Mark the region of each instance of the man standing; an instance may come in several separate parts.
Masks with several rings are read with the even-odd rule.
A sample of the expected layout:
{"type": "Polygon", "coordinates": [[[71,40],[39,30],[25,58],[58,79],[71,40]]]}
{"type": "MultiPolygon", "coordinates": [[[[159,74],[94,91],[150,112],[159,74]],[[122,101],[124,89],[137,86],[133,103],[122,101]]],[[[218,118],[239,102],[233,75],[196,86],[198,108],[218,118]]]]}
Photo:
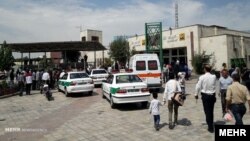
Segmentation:
{"type": "Polygon", "coordinates": [[[214,117],[214,105],[216,101],[215,93],[216,91],[216,76],[212,74],[211,73],[211,66],[209,65],[205,65],[204,70],[205,72],[206,73],[201,76],[200,76],[198,81],[196,85],[196,89],[195,98],[198,99],[198,94],[201,93],[201,97],[203,105],[204,111],[206,118],[206,122],[208,126],[208,131],[211,133],[215,132],[214,131],[214,127],[213,123],[214,117]]]}
{"type": "Polygon", "coordinates": [[[220,77],[219,81],[220,85],[219,83],[220,92],[221,100],[222,109],[222,113],[223,115],[221,116],[224,116],[226,112],[226,94],[228,86],[232,84],[233,83],[233,79],[228,75],[228,71],[225,69],[224,68],[221,72],[222,77],[220,77]]]}
{"type": "Polygon", "coordinates": [[[42,95],[43,91],[43,88],[44,84],[49,84],[50,78],[50,76],[48,72],[46,71],[48,70],[45,70],[42,76],[42,84],[40,92],[42,95]]]}
{"type": "Polygon", "coordinates": [[[240,79],[240,75],[238,74],[234,74],[232,75],[233,81],[232,85],[229,86],[227,90],[226,97],[226,109],[228,112],[229,108],[232,112],[234,116],[236,123],[235,121],[235,125],[243,125],[243,123],[242,119],[245,113],[246,113],[246,109],[245,104],[247,100],[250,109],[250,97],[249,92],[246,86],[243,85],[239,83],[240,79]]]}
{"type": "Polygon", "coordinates": [[[26,95],[30,95],[31,93],[30,94],[32,83],[32,73],[30,69],[26,74],[25,76],[26,90],[26,95]]]}

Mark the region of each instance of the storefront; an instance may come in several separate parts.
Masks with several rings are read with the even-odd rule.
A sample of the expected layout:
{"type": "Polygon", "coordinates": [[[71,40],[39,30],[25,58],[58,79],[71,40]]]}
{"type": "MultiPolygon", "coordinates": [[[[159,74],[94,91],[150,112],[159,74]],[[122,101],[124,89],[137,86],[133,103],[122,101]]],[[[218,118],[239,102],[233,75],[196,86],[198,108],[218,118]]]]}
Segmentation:
{"type": "MultiPolygon", "coordinates": [[[[195,54],[201,54],[204,50],[208,54],[214,54],[213,65],[214,65],[214,69],[219,70],[221,67],[222,63],[226,63],[230,67],[234,63],[240,61],[234,61],[240,59],[241,63],[236,64],[243,64],[242,59],[249,69],[250,65],[249,61],[250,57],[250,33],[241,31],[231,30],[224,27],[214,25],[210,26],[202,25],[196,24],[198,25],[193,25],[179,28],[175,29],[165,30],[162,33],[162,42],[163,56],[164,64],[168,64],[177,60],[177,59],[182,63],[187,65],[192,68],[191,61],[195,54]]],[[[140,53],[146,52],[145,45],[145,35],[138,35],[128,39],[131,51],[133,49],[140,53]]],[[[157,53],[157,51],[154,52],[157,53]]]]}

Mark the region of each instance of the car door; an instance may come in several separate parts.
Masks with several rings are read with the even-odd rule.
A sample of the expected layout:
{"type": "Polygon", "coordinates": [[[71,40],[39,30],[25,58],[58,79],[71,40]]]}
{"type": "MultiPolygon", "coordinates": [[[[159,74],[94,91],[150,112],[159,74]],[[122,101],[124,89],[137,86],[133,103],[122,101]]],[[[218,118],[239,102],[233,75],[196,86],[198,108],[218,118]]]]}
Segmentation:
{"type": "Polygon", "coordinates": [[[115,76],[111,75],[107,78],[107,81],[102,83],[104,84],[102,85],[103,89],[104,92],[109,95],[110,93],[110,89],[112,85],[113,81],[113,77],[115,76]]]}
{"type": "Polygon", "coordinates": [[[59,81],[59,89],[63,91],[64,91],[64,86],[65,88],[67,77],[68,79],[68,74],[64,74],[60,80],[59,81]]]}

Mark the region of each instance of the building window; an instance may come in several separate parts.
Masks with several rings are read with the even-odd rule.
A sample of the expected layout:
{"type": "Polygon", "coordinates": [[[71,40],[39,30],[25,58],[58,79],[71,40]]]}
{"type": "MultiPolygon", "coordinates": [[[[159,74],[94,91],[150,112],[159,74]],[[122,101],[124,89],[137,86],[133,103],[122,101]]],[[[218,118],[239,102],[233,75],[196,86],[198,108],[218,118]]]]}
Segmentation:
{"type": "Polygon", "coordinates": [[[91,36],[91,41],[99,42],[99,37],[95,36],[91,36]]]}
{"type": "Polygon", "coordinates": [[[172,49],[172,56],[174,56],[179,55],[177,53],[177,49],[172,49]]]}

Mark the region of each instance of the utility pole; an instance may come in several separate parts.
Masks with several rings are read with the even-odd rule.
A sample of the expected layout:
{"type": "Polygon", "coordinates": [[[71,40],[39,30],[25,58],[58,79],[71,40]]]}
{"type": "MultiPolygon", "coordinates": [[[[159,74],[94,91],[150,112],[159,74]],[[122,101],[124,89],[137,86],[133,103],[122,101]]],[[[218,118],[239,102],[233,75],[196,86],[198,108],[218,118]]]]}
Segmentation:
{"type": "Polygon", "coordinates": [[[178,0],[176,0],[175,3],[175,28],[178,28],[179,27],[178,20],[178,0]]]}

